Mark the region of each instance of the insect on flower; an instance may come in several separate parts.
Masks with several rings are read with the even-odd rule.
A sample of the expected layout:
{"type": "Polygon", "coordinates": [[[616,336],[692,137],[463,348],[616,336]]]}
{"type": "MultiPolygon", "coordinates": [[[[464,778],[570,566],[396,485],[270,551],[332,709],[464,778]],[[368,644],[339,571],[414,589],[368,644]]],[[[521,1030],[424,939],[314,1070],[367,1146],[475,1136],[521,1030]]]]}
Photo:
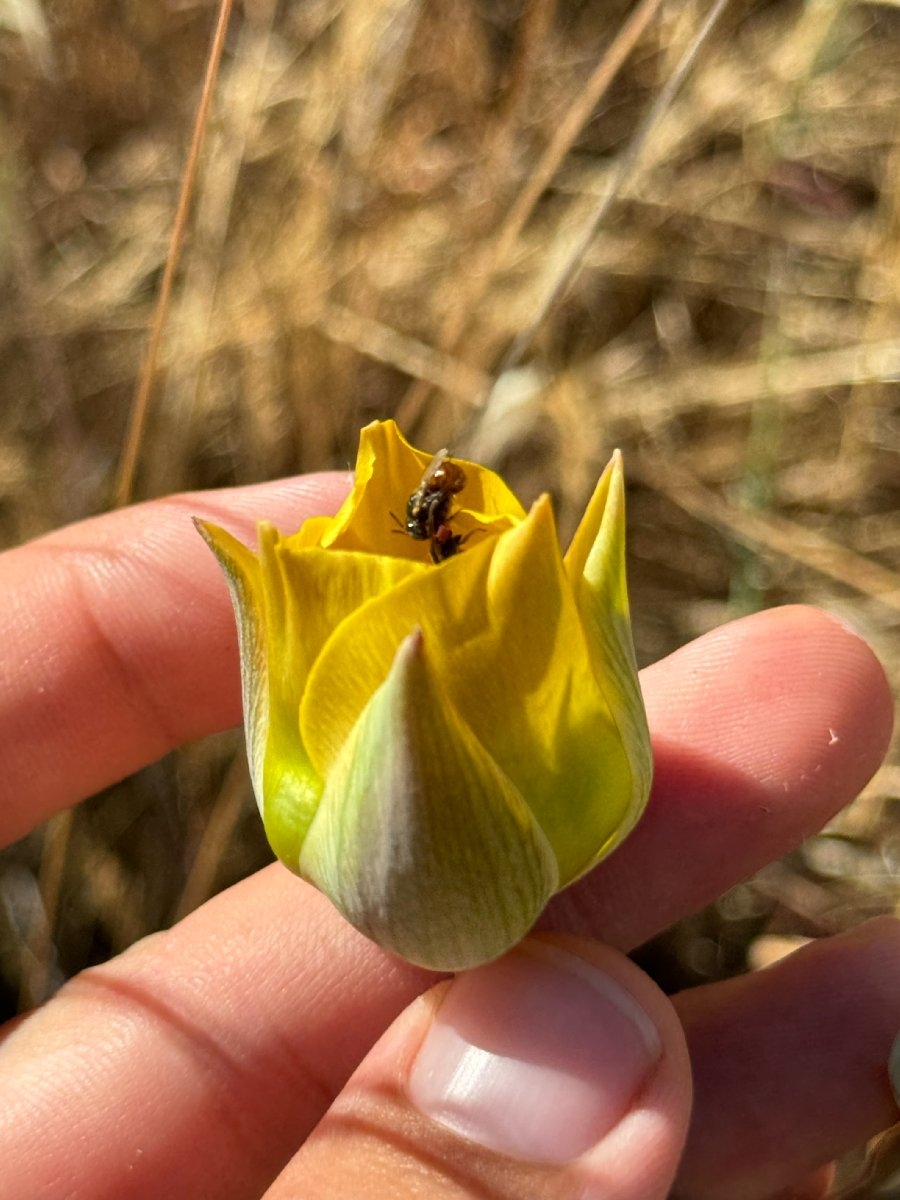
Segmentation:
{"type": "Polygon", "coordinates": [[[454,533],[450,526],[452,498],[465,487],[466,475],[462,468],[449,457],[447,449],[443,449],[436,454],[429,464],[420,482],[407,500],[405,524],[391,513],[399,529],[394,532],[401,532],[417,540],[429,540],[431,560],[437,565],[458,553],[461,546],[470,534],[464,536],[454,533]]]}

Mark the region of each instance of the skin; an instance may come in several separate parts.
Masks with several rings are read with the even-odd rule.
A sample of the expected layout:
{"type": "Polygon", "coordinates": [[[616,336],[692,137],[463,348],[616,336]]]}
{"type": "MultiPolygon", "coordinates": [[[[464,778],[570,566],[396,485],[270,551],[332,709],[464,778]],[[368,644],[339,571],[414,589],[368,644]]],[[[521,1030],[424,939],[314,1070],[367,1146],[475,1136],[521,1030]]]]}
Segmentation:
{"type": "MultiPolygon", "coordinates": [[[[610,860],[551,904],[542,933],[621,980],[658,1024],[665,1053],[644,1098],[657,1120],[649,1131],[635,1113],[597,1147],[590,1168],[610,1198],[666,1196],[685,1198],[745,1199],[824,1196],[829,1161],[898,1119],[884,1069],[900,1011],[900,927],[888,918],[806,948],[773,969],[667,999],[622,955],[816,831],[858,792],[879,765],[889,741],[893,708],[883,672],[863,640],[817,610],[786,607],[722,627],[645,671],[642,679],[654,741],[656,772],[652,801],[636,832],[610,860]]],[[[0,1150],[6,1196],[250,1200],[255,1197],[426,1197],[430,1200],[575,1200],[586,1178],[584,1164],[550,1169],[484,1152],[413,1110],[404,1083],[447,983],[389,957],[343,923],[324,898],[276,864],[216,897],[183,921],[69,982],[52,1001],[7,1032],[0,1050],[0,1150]]],[[[240,721],[239,678],[232,616],[222,576],[189,522],[192,514],[222,523],[249,542],[258,517],[291,529],[312,513],[333,511],[346,492],[346,476],[316,476],[257,487],[171,498],[70,526],[0,558],[0,721],[4,756],[0,836],[8,844],[48,817],[181,744],[240,721]]]]}

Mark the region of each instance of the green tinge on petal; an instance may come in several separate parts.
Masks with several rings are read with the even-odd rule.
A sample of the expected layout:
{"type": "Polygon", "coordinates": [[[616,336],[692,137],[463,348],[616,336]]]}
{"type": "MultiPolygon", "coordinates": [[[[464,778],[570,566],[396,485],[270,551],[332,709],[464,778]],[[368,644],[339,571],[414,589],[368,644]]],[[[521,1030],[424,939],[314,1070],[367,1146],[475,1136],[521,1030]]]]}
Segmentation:
{"type": "Polygon", "coordinates": [[[303,750],[298,727],[299,697],[289,685],[290,670],[279,642],[293,641],[284,635],[291,605],[280,584],[275,552],[280,537],[270,525],[260,525],[260,554],[259,559],[228,532],[212,524],[198,521],[196,525],[218,560],[228,581],[238,629],[246,742],[252,785],[272,849],[280,859],[296,871],[301,842],[317,805],[323,784],[303,750]]]}
{"type": "Polygon", "coordinates": [[[262,780],[265,738],[269,714],[265,630],[263,618],[261,574],[257,558],[250,550],[225,530],[209,522],[195,518],[194,525],[215,556],[226,578],[236,620],[241,668],[242,697],[249,768],[254,792],[261,812],[263,795],[262,780]]]}
{"type": "Polygon", "coordinates": [[[631,761],[634,781],[631,814],[622,827],[617,842],[622,840],[636,823],[646,803],[652,779],[652,749],[639,682],[631,626],[626,574],[624,473],[620,454],[616,452],[603,474],[565,557],[565,567],[573,588],[586,637],[595,677],[603,690],[631,761]]]}
{"type": "Polygon", "coordinates": [[[283,862],[296,872],[302,843],[317,807],[324,783],[303,743],[299,723],[300,704],[311,669],[324,643],[346,616],[374,596],[391,589],[408,576],[430,569],[425,565],[361,552],[327,551],[300,536],[282,537],[272,525],[263,521],[258,528],[259,551],[257,556],[225,530],[198,520],[197,527],[214,552],[228,580],[238,626],[247,748],[253,787],[272,849],[283,862]]]}
{"type": "Polygon", "coordinates": [[[402,642],[385,683],[374,693],[336,761],[301,854],[301,874],[326,893],[355,928],[410,961],[435,970],[460,970],[499,956],[525,935],[558,885],[554,856],[517,789],[493,762],[454,709],[425,657],[425,637],[418,631],[402,642]]]}
{"type": "Polygon", "coordinates": [[[561,888],[580,876],[619,843],[632,803],[633,769],[607,701],[606,689],[592,671],[581,620],[562,561],[550,501],[545,495],[534,506],[526,522],[501,538],[491,562],[487,590],[487,607],[491,617],[480,641],[473,640],[453,653],[447,668],[455,703],[487,749],[522,792],[557,857],[561,888]]]}

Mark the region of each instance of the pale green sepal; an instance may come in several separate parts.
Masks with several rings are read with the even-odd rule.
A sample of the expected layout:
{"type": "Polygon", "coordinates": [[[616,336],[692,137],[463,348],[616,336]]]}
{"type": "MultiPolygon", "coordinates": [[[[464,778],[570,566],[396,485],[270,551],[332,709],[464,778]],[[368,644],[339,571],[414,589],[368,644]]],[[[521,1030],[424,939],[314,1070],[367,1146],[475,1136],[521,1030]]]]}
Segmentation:
{"type": "Polygon", "coordinates": [[[227,531],[209,522],[194,517],[194,525],[215,556],[226,578],[237,627],[241,673],[242,697],[248,760],[252,785],[261,813],[263,791],[262,786],[263,750],[269,711],[269,694],[259,564],[254,554],[227,531]]]}
{"type": "Polygon", "coordinates": [[[631,765],[633,781],[631,811],[617,832],[616,845],[633,829],[645,806],[652,781],[652,750],[644,705],[640,689],[631,626],[626,576],[624,475],[621,456],[617,450],[604,472],[565,557],[565,567],[574,591],[587,642],[594,675],[601,688],[621,736],[631,765]]]}
{"type": "Polygon", "coordinates": [[[199,520],[194,523],[216,557],[226,577],[238,627],[246,745],[252,785],[270,844],[277,857],[296,872],[302,841],[324,785],[303,750],[298,727],[299,701],[287,694],[271,668],[279,647],[268,642],[283,637],[285,597],[273,551],[279,538],[272,526],[261,524],[259,558],[224,529],[199,520]]]}
{"type": "Polygon", "coordinates": [[[453,707],[427,661],[423,634],[418,630],[400,645],[386,681],[375,691],[336,759],[301,853],[300,873],[321,889],[356,928],[386,948],[419,965],[443,972],[470,968],[501,955],[525,935],[558,885],[554,855],[517,789],[488,756],[453,707]]]}

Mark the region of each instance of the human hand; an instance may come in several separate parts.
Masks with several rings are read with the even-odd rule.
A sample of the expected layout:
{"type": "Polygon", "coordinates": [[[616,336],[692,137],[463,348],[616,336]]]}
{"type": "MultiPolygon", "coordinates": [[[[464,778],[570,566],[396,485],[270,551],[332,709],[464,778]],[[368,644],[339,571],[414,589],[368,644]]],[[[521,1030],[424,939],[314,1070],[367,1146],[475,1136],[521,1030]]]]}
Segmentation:
{"type": "MultiPolygon", "coordinates": [[[[858,791],[878,765],[889,738],[892,707],[882,671],[862,641],[823,613],[795,608],[770,611],[715,631],[644,672],[643,683],[654,739],[656,783],[647,813],[626,844],[590,876],[553,901],[540,936],[502,960],[433,989],[434,977],[388,956],[344,924],[324,898],[276,864],[215,898],[171,930],[145,940],[115,961],[86,972],[8,1034],[0,1050],[0,1196],[7,1200],[256,1198],[486,1200],[658,1197],[676,1195],[721,1200],[823,1195],[826,1177],[816,1168],[897,1119],[884,1067],[900,1013],[900,932],[890,919],[808,947],[768,971],[666,998],[621,954],[692,911],[817,829],[858,791]],[[462,1089],[450,1066],[463,1036],[482,1044],[480,1083],[462,1089]],[[683,1146],[691,1102],[687,1044],[695,1091],[688,1143],[683,1146]]],[[[342,499],[345,479],[322,476],[253,488],[169,499],[78,524],[8,554],[1,562],[0,721],[5,765],[0,834],[6,841],[184,741],[238,723],[241,703],[231,613],[219,573],[188,520],[198,513],[250,537],[257,516],[288,527],[342,499]]]]}

